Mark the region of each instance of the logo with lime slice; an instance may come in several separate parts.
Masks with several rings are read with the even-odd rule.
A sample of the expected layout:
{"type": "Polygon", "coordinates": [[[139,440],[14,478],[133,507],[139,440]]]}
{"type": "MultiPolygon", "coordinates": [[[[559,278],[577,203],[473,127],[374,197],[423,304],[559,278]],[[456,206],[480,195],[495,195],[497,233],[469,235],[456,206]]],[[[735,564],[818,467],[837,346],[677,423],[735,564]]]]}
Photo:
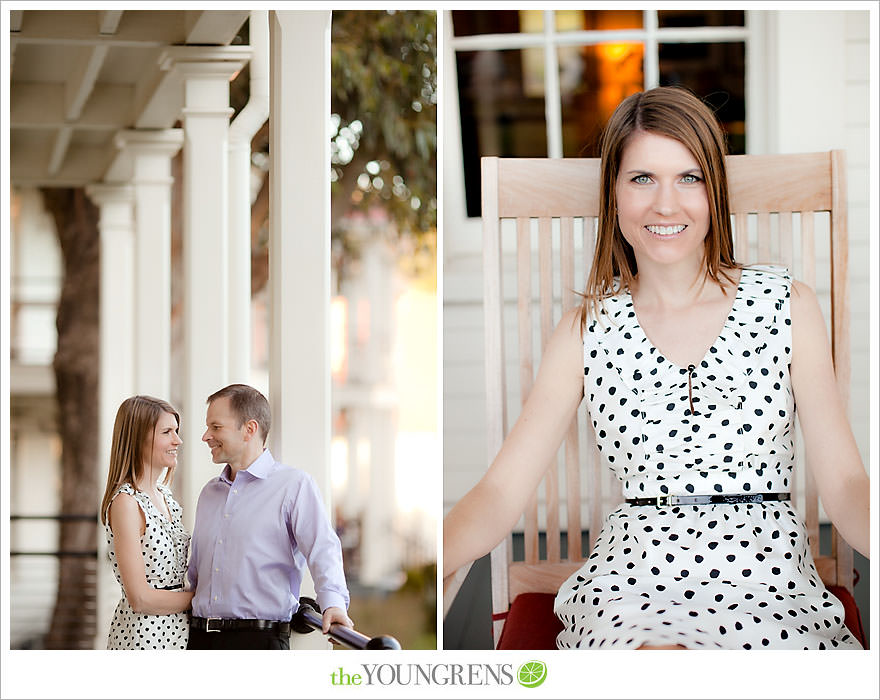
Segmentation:
{"type": "Polygon", "coordinates": [[[519,667],[517,676],[519,684],[527,688],[534,688],[539,686],[545,681],[547,674],[547,668],[545,663],[536,660],[526,662],[519,667]]]}

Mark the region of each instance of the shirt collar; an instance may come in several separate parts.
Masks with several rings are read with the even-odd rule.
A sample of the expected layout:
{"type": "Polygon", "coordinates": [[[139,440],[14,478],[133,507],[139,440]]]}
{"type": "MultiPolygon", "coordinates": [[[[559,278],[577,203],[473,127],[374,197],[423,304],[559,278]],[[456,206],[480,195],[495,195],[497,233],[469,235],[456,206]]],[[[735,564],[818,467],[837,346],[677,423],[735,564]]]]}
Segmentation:
{"type": "MultiPolygon", "coordinates": [[[[241,471],[247,473],[257,478],[265,478],[274,470],[275,460],[273,456],[268,448],[264,448],[259,457],[250,464],[247,468],[241,471]]],[[[218,478],[231,484],[230,474],[231,470],[227,463],[218,478]]]]}

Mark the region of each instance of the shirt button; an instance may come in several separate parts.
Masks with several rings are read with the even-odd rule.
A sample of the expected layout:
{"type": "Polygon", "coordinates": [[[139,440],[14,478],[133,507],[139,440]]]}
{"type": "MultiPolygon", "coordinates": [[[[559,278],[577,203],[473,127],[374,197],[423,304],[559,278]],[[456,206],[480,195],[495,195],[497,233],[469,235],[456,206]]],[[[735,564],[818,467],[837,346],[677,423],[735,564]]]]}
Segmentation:
{"type": "Polygon", "coordinates": [[[233,489],[232,491],[235,495],[236,494],[238,493],[237,489],[233,489]]]}
{"type": "Polygon", "coordinates": [[[222,539],[218,539],[218,544],[222,544],[223,543],[222,539]]]}
{"type": "Polygon", "coordinates": [[[224,518],[228,518],[229,516],[229,515],[227,512],[225,515],[224,513],[224,518]]]}
{"type": "Polygon", "coordinates": [[[215,595],[213,598],[214,601],[215,599],[215,601],[219,598],[215,595]]]}

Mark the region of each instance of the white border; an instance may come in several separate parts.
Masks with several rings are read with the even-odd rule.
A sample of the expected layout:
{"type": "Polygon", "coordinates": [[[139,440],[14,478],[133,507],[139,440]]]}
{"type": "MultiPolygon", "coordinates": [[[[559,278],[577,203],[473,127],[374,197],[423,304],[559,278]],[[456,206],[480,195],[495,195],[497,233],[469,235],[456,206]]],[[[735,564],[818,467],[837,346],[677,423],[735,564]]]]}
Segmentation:
{"type": "Polygon", "coordinates": [[[437,310],[437,432],[438,438],[437,443],[440,454],[437,463],[442,471],[436,482],[439,486],[435,495],[435,505],[438,516],[437,540],[436,603],[436,636],[438,649],[443,649],[443,611],[442,600],[443,582],[442,578],[443,544],[442,526],[443,506],[443,435],[444,415],[443,406],[444,388],[443,379],[444,355],[443,336],[444,292],[443,272],[444,244],[442,234],[444,223],[444,210],[442,204],[444,196],[443,177],[443,154],[445,150],[445,125],[443,105],[445,94],[445,65],[443,60],[446,40],[444,13],[438,10],[436,14],[436,82],[437,99],[436,112],[437,136],[436,171],[437,223],[436,254],[437,276],[436,296],[437,310]]]}
{"type": "MultiPolygon", "coordinates": [[[[8,651],[8,496],[9,374],[8,339],[9,245],[8,130],[4,127],[0,136],[2,154],[0,198],[2,245],[0,260],[2,307],[0,315],[2,397],[0,401],[2,480],[2,659],[0,695],[4,698],[84,698],[161,697],[224,698],[355,697],[559,697],[732,698],[755,697],[802,698],[876,698],[880,693],[878,651],[842,653],[822,652],[715,652],[658,653],[634,655],[629,652],[596,652],[583,656],[575,652],[392,652],[335,652],[309,651],[280,655],[257,652],[171,652],[149,653],[8,651]],[[480,664],[510,663],[516,665],[536,657],[548,663],[548,679],[540,688],[528,690],[517,687],[333,687],[329,675],[340,666],[347,669],[363,663],[480,664]]],[[[878,9],[875,3],[834,2],[833,8],[870,10],[871,197],[870,230],[880,231],[877,194],[878,172],[878,9]]],[[[439,322],[442,328],[442,271],[444,150],[442,141],[450,135],[444,117],[445,52],[442,17],[438,16],[438,283],[439,322]]],[[[878,368],[880,364],[878,257],[880,246],[875,235],[871,240],[871,412],[878,416],[878,368]]],[[[871,434],[872,518],[872,581],[878,581],[878,433],[876,422],[871,434]]],[[[3,3],[0,27],[0,56],[8,57],[8,9],[34,9],[35,3],[3,3]]],[[[386,3],[381,7],[449,9],[474,5],[451,3],[386,3]]],[[[3,100],[0,123],[8,124],[8,70],[0,76],[3,100]]],[[[878,587],[874,585],[871,597],[871,627],[878,639],[878,587]]],[[[180,8],[179,2],[130,3],[129,8],[180,8]]],[[[240,3],[188,3],[188,7],[232,8],[240,3]]],[[[253,8],[275,9],[288,3],[252,3],[253,8]]],[[[439,372],[439,423],[442,432],[442,376],[439,372]]],[[[330,4],[338,8],[373,7],[367,3],[330,4]]],[[[39,7],[69,9],[72,3],[44,3],[39,7]]],[[[815,9],[829,4],[801,2],[798,9],[815,9]]],[[[299,7],[326,9],[328,3],[300,3],[299,7]]],[[[442,334],[438,334],[438,355],[442,369],[442,334]]],[[[559,2],[558,7],[592,5],[559,2]]],[[[438,613],[438,638],[442,637],[442,622],[438,613]]],[[[761,8],[773,9],[778,3],[761,8]]]]}

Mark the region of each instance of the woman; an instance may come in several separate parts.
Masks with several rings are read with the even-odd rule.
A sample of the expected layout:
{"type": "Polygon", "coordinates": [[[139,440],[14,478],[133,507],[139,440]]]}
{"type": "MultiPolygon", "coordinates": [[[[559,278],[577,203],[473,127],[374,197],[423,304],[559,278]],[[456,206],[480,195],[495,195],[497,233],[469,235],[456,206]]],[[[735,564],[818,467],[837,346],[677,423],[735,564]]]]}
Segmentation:
{"type": "Polygon", "coordinates": [[[625,502],[608,517],[587,563],[561,586],[554,608],[564,626],[556,641],[560,648],[859,648],[843,624],[843,607],[824,587],[815,570],[803,525],[790,503],[790,480],[794,457],[794,406],[796,402],[809,460],[825,510],[846,540],[866,557],[869,549],[869,485],[835,382],[825,327],[814,293],[781,268],[741,266],[734,261],[722,133],[711,111],[688,91],[663,87],[629,96],[612,115],[601,142],[601,211],[596,251],[582,307],[563,316],[546,349],[536,381],[521,414],[485,476],[452,510],[444,522],[444,576],[490,550],[514,526],[584,396],[603,459],[623,482],[625,502]]]}
{"type": "Polygon", "coordinates": [[[193,592],[183,590],[190,536],[181,523],[182,509],[173,497],[169,487],[176,467],[178,450],[182,442],[178,434],[179,416],[176,410],[165,401],[147,396],[135,396],[125,400],[119,407],[114,426],[108,477],[101,510],[108,542],[110,560],[123,594],[111,621],[107,649],[185,649],[188,638],[188,618],[186,612],[190,607],[193,592]]]}

